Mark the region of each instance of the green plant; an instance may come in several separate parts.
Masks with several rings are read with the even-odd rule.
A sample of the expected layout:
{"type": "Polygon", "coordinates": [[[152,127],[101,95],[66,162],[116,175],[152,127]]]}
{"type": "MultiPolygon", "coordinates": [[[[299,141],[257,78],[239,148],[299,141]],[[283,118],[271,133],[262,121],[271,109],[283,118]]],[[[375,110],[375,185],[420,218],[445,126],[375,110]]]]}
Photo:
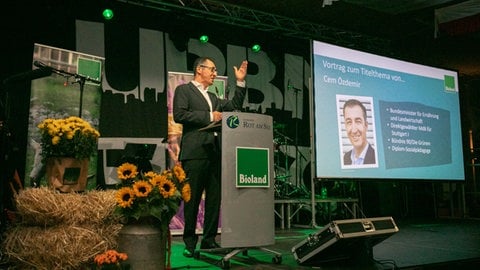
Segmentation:
{"type": "Polygon", "coordinates": [[[86,121],[79,117],[71,116],[63,119],[56,119],[48,118],[42,121],[37,127],[39,128],[41,135],[41,146],[42,150],[41,154],[44,159],[51,157],[73,157],[79,159],[88,158],[97,153],[97,144],[100,133],[95,129],[86,121]]]}
{"type": "Polygon", "coordinates": [[[137,221],[143,218],[150,218],[165,227],[169,225],[170,221],[176,213],[182,200],[189,202],[191,194],[190,186],[187,180],[186,175],[180,164],[175,165],[172,169],[164,170],[161,174],[151,171],[144,173],[139,172],[136,165],[126,162],[117,168],[117,174],[120,181],[118,185],[119,188],[116,194],[117,205],[115,211],[118,214],[128,222],[137,221]]]}

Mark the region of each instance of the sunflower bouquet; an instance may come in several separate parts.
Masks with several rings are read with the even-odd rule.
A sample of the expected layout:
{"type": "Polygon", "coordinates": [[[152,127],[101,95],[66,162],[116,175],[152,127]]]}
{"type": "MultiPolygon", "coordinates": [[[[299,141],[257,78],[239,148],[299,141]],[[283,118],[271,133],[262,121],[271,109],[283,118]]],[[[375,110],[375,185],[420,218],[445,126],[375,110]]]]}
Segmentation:
{"type": "Polygon", "coordinates": [[[131,163],[126,162],[117,168],[117,174],[120,181],[118,190],[115,197],[117,204],[115,210],[124,220],[124,222],[135,222],[145,218],[153,219],[156,222],[160,222],[160,225],[164,227],[169,225],[170,221],[176,213],[182,200],[186,201],[190,201],[191,190],[184,171],[180,164],[175,165],[172,169],[167,169],[160,173],[150,171],[145,173],[138,171],[138,167],[131,163]]]}

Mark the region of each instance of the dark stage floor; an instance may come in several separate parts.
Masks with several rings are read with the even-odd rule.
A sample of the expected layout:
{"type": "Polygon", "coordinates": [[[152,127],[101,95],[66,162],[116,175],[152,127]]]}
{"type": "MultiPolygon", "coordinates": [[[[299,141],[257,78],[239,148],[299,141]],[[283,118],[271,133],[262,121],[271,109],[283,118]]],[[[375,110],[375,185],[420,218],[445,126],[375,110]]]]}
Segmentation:
{"type": "MultiPolygon", "coordinates": [[[[323,228],[302,228],[276,229],[275,245],[262,247],[275,252],[275,253],[266,252],[257,248],[252,248],[244,252],[240,252],[232,257],[227,257],[223,254],[216,254],[208,252],[200,252],[196,258],[186,258],[182,256],[183,244],[180,236],[173,236],[171,262],[172,269],[323,269],[328,270],[365,269],[407,269],[411,270],[430,269],[480,269],[480,220],[470,219],[438,219],[434,220],[395,220],[399,231],[373,246],[371,256],[366,255],[361,259],[357,254],[354,258],[318,263],[312,260],[304,263],[313,264],[309,266],[297,263],[291,249],[307,238],[311,234],[318,232],[323,228]],[[275,254],[280,254],[281,262],[279,263],[275,254]],[[369,260],[372,256],[374,260],[369,260]]],[[[221,234],[217,240],[221,242],[221,234]]]]}

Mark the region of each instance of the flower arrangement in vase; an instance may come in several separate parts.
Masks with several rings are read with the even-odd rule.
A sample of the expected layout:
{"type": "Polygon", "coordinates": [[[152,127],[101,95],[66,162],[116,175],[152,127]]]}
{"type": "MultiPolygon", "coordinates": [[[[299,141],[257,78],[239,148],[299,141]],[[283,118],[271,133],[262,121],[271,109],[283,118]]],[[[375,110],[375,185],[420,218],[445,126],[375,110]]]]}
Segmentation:
{"type": "Polygon", "coordinates": [[[87,182],[89,162],[89,158],[97,153],[97,144],[100,133],[95,129],[86,121],[79,117],[72,116],[62,119],[56,119],[48,118],[44,120],[37,126],[40,131],[41,137],[41,151],[42,163],[46,165],[47,184],[62,192],[76,192],[85,190],[87,182]]]}
{"type": "Polygon", "coordinates": [[[158,270],[169,269],[171,248],[165,245],[171,243],[169,227],[171,220],[177,212],[182,201],[189,202],[191,195],[191,190],[184,171],[181,165],[177,164],[171,169],[167,169],[160,173],[150,171],[141,173],[136,165],[126,162],[117,168],[117,174],[120,181],[115,197],[116,201],[115,213],[121,218],[121,222],[125,224],[119,234],[119,248],[129,255],[128,263],[135,269],[153,269],[158,270]]]}
{"type": "Polygon", "coordinates": [[[120,181],[116,195],[116,199],[117,205],[115,211],[124,221],[135,222],[145,218],[152,219],[164,228],[168,227],[170,221],[177,212],[182,200],[187,202],[190,200],[191,190],[184,171],[180,164],[175,165],[172,169],[167,169],[160,173],[151,171],[143,173],[138,171],[138,167],[131,163],[126,162],[117,168],[117,174],[120,181]]]}

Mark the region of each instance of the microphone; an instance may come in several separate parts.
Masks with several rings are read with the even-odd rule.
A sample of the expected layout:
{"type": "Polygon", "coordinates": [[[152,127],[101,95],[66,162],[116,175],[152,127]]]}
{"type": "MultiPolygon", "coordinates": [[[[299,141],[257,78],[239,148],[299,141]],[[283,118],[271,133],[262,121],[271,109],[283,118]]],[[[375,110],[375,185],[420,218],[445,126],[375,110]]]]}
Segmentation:
{"type": "Polygon", "coordinates": [[[40,61],[34,61],[33,64],[35,66],[42,70],[49,71],[50,73],[54,73],[59,75],[62,76],[66,77],[65,74],[70,75],[74,75],[69,73],[59,70],[44,63],[40,61]]]}
{"type": "Polygon", "coordinates": [[[49,76],[53,73],[51,69],[40,68],[33,70],[24,72],[13,75],[3,80],[2,83],[3,85],[11,84],[16,82],[29,81],[49,76]]]}
{"type": "Polygon", "coordinates": [[[47,68],[52,69],[52,67],[48,66],[42,62],[38,61],[34,61],[33,64],[35,66],[41,68],[47,68]]]}
{"type": "Polygon", "coordinates": [[[296,92],[302,91],[302,89],[297,88],[292,85],[291,86],[290,80],[289,78],[287,85],[287,89],[290,90],[292,90],[296,92]]]}
{"type": "Polygon", "coordinates": [[[220,97],[219,91],[217,86],[215,86],[215,91],[218,98],[218,107],[217,105],[216,110],[221,111],[219,112],[223,111],[223,107],[222,100],[220,97]]]}
{"type": "Polygon", "coordinates": [[[78,74],[70,73],[63,70],[60,70],[53,67],[49,66],[42,62],[38,61],[34,61],[33,64],[34,66],[39,67],[40,70],[45,70],[46,72],[49,71],[51,75],[51,73],[55,73],[61,76],[66,77],[70,77],[70,76],[74,77],[78,80],[83,80],[83,81],[87,80],[97,84],[100,84],[101,82],[95,79],[85,76],[78,74]]]}

